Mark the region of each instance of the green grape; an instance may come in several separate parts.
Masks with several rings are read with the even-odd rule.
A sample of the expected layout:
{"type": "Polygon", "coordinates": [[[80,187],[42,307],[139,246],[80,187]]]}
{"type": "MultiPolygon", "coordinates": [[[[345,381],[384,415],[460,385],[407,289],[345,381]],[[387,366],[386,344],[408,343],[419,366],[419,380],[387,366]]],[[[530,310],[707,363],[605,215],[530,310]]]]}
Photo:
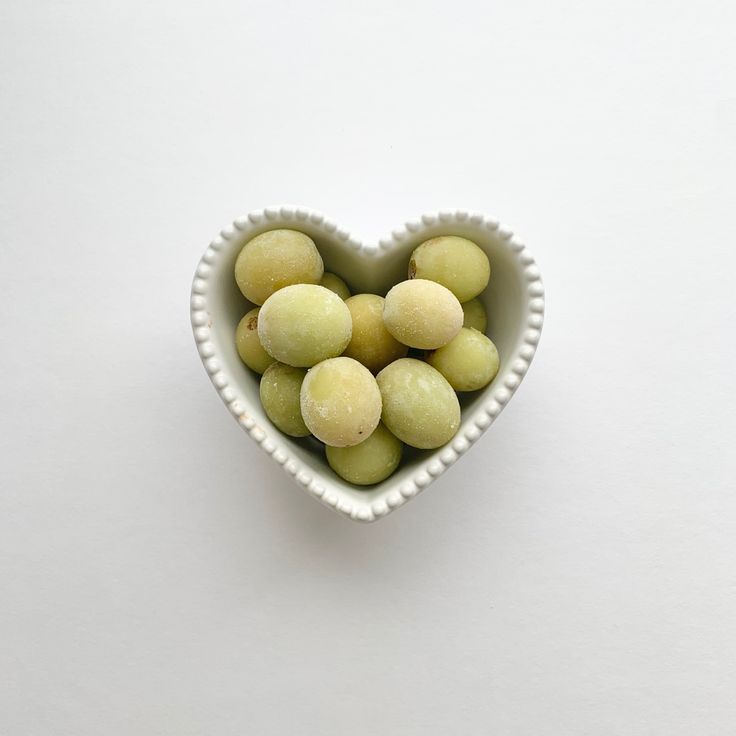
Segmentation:
{"type": "Polygon", "coordinates": [[[301,409],[306,425],[317,438],[326,444],[336,447],[344,447],[358,444],[369,437],[379,423],[381,412],[381,395],[375,378],[364,366],[349,357],[338,357],[321,362],[308,371],[301,390],[301,409]]]}
{"type": "Polygon", "coordinates": [[[402,443],[393,435],[389,432],[383,424],[379,424],[370,436],[358,444],[348,447],[326,447],[326,454],[329,465],[339,476],[351,483],[358,485],[371,485],[382,481],[390,476],[399,464],[402,454],[402,443]]]}
{"type": "Polygon", "coordinates": [[[400,342],[413,348],[430,349],[439,347],[450,341],[459,332],[463,322],[463,313],[461,305],[451,291],[436,282],[423,279],[415,279],[402,282],[394,286],[386,295],[383,316],[387,330],[400,342]]]}
{"type": "Polygon", "coordinates": [[[237,350],[241,359],[246,365],[257,373],[261,374],[274,362],[274,358],[269,355],[262,346],[258,336],[257,325],[260,308],[256,307],[248,312],[240,321],[236,329],[235,341],[237,350]]]}
{"type": "Polygon", "coordinates": [[[431,449],[443,445],[452,439],[460,426],[460,406],[456,395],[451,386],[439,372],[425,362],[410,358],[403,358],[392,363],[381,371],[376,378],[379,386],[383,403],[382,420],[386,426],[394,435],[407,444],[422,449],[431,449]]]}
{"type": "Polygon", "coordinates": [[[346,356],[356,359],[364,365],[374,374],[394,360],[406,356],[408,348],[393,337],[386,327],[383,320],[384,298],[373,294],[359,294],[346,300],[346,305],[350,311],[352,319],[352,337],[344,352],[346,356]]]}
{"type": "Polygon", "coordinates": [[[451,290],[460,302],[466,302],[480,294],[487,285],[490,277],[490,264],[485,252],[470,240],[455,236],[441,236],[426,241],[418,246],[411,255],[408,271],[409,278],[427,279],[438,282],[451,290]]]}
{"type": "Polygon", "coordinates": [[[258,305],[263,305],[267,298],[280,289],[293,284],[303,283],[318,284],[323,274],[323,261],[312,239],[303,233],[287,229],[278,229],[261,233],[244,245],[237,258],[235,265],[235,279],[241,291],[248,300],[258,305]]]}
{"type": "Polygon", "coordinates": [[[487,327],[487,317],[485,307],[478,297],[471,300],[462,304],[464,318],[463,327],[469,328],[473,328],[485,334],[487,327]]]}
{"type": "Polygon", "coordinates": [[[352,295],[345,281],[335,274],[330,272],[324,272],[321,280],[320,285],[328,289],[338,295],[341,299],[346,300],[352,295]]]}
{"type": "Polygon", "coordinates": [[[308,436],[310,432],[303,420],[300,408],[300,392],[306,373],[305,369],[290,366],[282,363],[274,362],[265,370],[260,383],[260,399],[268,417],[278,429],[290,436],[299,437],[308,436]]]}
{"type": "Polygon", "coordinates": [[[262,307],[258,320],[258,334],[263,346],[268,353],[281,362],[300,367],[310,367],[324,360],[341,354],[350,340],[352,328],[350,312],[345,303],[333,292],[319,285],[297,284],[281,289],[268,298],[262,307]]]}
{"type": "Polygon", "coordinates": [[[428,353],[425,361],[439,371],[456,391],[474,391],[484,387],[495,377],[499,368],[499,355],[495,345],[489,338],[474,328],[462,328],[456,337],[446,345],[428,353]]]}

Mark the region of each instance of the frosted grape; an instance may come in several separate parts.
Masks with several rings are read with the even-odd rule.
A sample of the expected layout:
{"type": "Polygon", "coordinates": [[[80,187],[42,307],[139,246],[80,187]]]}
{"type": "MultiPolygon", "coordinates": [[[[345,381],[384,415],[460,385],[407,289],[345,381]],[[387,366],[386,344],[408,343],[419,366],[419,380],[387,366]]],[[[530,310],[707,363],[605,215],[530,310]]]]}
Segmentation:
{"type": "Polygon", "coordinates": [[[463,327],[469,328],[473,328],[485,334],[487,327],[487,317],[485,307],[478,297],[471,300],[462,304],[464,316],[463,327]]]}
{"type": "Polygon", "coordinates": [[[387,330],[400,342],[413,348],[430,349],[439,347],[450,341],[459,332],[463,322],[463,311],[459,302],[450,290],[433,281],[422,279],[415,279],[402,282],[394,286],[386,295],[383,317],[387,330]]]}
{"type": "Polygon", "coordinates": [[[259,308],[253,308],[240,321],[236,329],[235,340],[238,353],[241,359],[246,365],[257,373],[261,374],[274,362],[274,358],[267,353],[263,347],[258,336],[257,328],[259,308]]]}
{"type": "Polygon", "coordinates": [[[454,339],[444,346],[427,354],[426,359],[429,364],[439,371],[456,391],[474,391],[484,387],[495,377],[499,368],[499,355],[495,345],[487,336],[472,328],[463,328],[454,339]]]}
{"type": "Polygon", "coordinates": [[[358,444],[369,437],[379,423],[381,412],[381,395],[375,378],[364,366],[349,357],[338,357],[318,363],[308,372],[301,389],[301,411],[306,425],[315,436],[327,445],[344,447],[358,444]]]}
{"type": "Polygon", "coordinates": [[[285,287],[274,293],[262,306],[258,320],[258,334],[264,349],[277,360],[294,366],[310,367],[321,361],[341,354],[351,339],[352,321],[349,309],[336,294],[319,285],[299,284],[285,287]]]}
{"type": "Polygon", "coordinates": [[[330,290],[339,296],[342,300],[347,300],[351,295],[350,291],[346,283],[340,277],[333,273],[328,272],[324,272],[323,276],[319,283],[322,286],[330,290]]]}
{"type": "Polygon", "coordinates": [[[266,299],[278,290],[289,285],[303,283],[318,284],[323,274],[323,264],[322,259],[312,239],[303,233],[287,229],[278,229],[265,232],[255,237],[244,245],[237,258],[235,265],[235,276],[238,286],[246,298],[255,304],[262,305],[266,299]]]}
{"type": "Polygon", "coordinates": [[[394,360],[406,356],[408,348],[393,337],[386,327],[383,320],[384,298],[373,294],[361,294],[351,297],[345,302],[351,314],[352,320],[352,337],[343,354],[356,359],[368,368],[371,372],[376,373],[394,360]]]}
{"type": "Polygon", "coordinates": [[[418,246],[411,255],[408,272],[409,278],[429,279],[445,286],[453,292],[460,302],[466,302],[480,294],[487,285],[490,277],[490,264],[485,252],[470,240],[456,236],[439,236],[426,241],[418,246]]]}
{"type": "Polygon", "coordinates": [[[306,373],[306,369],[293,367],[282,363],[274,362],[265,370],[260,383],[260,399],[266,414],[276,427],[284,433],[290,436],[299,437],[308,436],[310,432],[303,420],[300,408],[300,391],[306,373]]]}
{"type": "Polygon", "coordinates": [[[379,424],[370,436],[358,444],[348,447],[326,447],[326,454],[329,465],[339,476],[351,483],[358,485],[370,485],[380,482],[390,476],[399,464],[402,454],[402,444],[383,424],[379,424]]]}
{"type": "Polygon", "coordinates": [[[454,437],[460,425],[460,406],[455,392],[443,376],[431,366],[422,361],[410,358],[403,358],[392,363],[381,371],[376,378],[381,394],[383,404],[382,421],[397,438],[409,445],[423,449],[435,448],[445,444],[454,437]]]}

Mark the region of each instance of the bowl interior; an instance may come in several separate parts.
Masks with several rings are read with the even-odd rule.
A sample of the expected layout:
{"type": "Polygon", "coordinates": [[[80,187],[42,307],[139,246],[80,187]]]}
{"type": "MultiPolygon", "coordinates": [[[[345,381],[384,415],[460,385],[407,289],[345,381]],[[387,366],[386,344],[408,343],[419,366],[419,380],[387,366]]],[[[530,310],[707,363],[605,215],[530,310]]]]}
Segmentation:
{"type": "Polygon", "coordinates": [[[240,360],[234,345],[234,333],[239,320],[253,306],[240,293],[233,276],[234,263],[242,246],[255,235],[274,228],[285,227],[301,230],[314,239],[324,260],[326,270],[335,272],[347,282],[353,294],[368,292],[384,295],[392,285],[406,278],[408,261],[413,248],[428,238],[446,234],[464,236],[476,242],[488,254],[491,265],[490,284],[481,296],[488,313],[488,334],[498,347],[501,364],[497,377],[489,386],[479,392],[460,394],[462,413],[461,432],[507,371],[510,358],[517,352],[522,340],[528,312],[523,270],[516,254],[498,230],[467,222],[437,223],[430,225],[421,225],[393,240],[389,247],[361,246],[339,231],[328,231],[322,223],[276,218],[265,222],[251,223],[225,240],[208,276],[207,305],[211,341],[228,379],[228,384],[245,404],[247,413],[277,447],[297,458],[315,474],[325,486],[361,505],[375,501],[415,474],[419,467],[443,449],[424,451],[405,448],[405,457],[399,470],[385,482],[365,488],[346,483],[328,467],[321,444],[313,438],[295,439],[283,435],[270,423],[259,401],[259,376],[247,368],[240,360]]]}

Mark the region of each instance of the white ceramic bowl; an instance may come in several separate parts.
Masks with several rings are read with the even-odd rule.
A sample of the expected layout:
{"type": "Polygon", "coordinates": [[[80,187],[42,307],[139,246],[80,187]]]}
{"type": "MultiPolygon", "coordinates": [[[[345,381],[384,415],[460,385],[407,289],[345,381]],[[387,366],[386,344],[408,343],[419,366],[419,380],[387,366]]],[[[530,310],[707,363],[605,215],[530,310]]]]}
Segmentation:
{"type": "Polygon", "coordinates": [[[255,211],[237,219],[210,243],[197,267],[191,293],[191,320],[198,349],[206,370],[224,403],[250,437],[310,495],[351,519],[366,522],[377,520],[416,496],[462,456],[502,411],[525,375],[540,338],[544,309],[544,292],[538,268],[525,246],[496,221],[480,214],[445,210],[410,222],[377,245],[363,244],[319,213],[300,207],[284,206],[255,211]],[[488,333],[498,347],[501,359],[499,372],[493,382],[481,392],[461,395],[462,424],[453,441],[435,451],[409,451],[396,473],[381,484],[362,489],[345,482],[330,469],[315,439],[293,439],[282,434],[270,423],[259,401],[259,377],[242,364],[235,349],[234,332],[239,319],[252,307],[239,291],[233,276],[234,261],[245,242],[263,231],[283,227],[305,232],[315,240],[327,269],[345,278],[353,293],[368,292],[383,294],[395,283],[405,279],[409,256],[414,247],[428,238],[444,234],[462,235],[476,242],[489,256],[492,272],[489,286],[482,295],[489,317],[488,333]]]}

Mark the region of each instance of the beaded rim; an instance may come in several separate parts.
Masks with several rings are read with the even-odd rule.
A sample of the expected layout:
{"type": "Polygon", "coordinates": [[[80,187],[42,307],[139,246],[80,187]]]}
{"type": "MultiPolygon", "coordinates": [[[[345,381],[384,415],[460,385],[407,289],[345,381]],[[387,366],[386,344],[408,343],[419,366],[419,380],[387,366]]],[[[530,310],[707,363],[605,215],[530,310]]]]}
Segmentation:
{"type": "Polygon", "coordinates": [[[544,290],[539,269],[524,243],[515,238],[511,231],[485,215],[459,210],[442,210],[408,222],[388,238],[379,241],[378,246],[363,244],[320,213],[304,207],[282,206],[253,211],[237,219],[210,242],[197,267],[192,284],[190,306],[192,328],[200,357],[211,380],[221,398],[241,426],[259,446],[301,486],[328,507],[356,521],[372,522],[385,516],[419,494],[466,452],[492,424],[516,391],[529,367],[540,339],[544,318],[544,290]],[[371,258],[398,247],[406,240],[438,224],[472,226],[494,232],[501,242],[516,258],[515,262],[527,285],[525,325],[521,343],[491,385],[485,389],[480,405],[464,418],[461,429],[451,442],[429,454],[424,462],[418,464],[411,478],[396,483],[379,497],[360,502],[341,492],[339,487],[292,455],[283,435],[274,428],[259,426],[249,412],[249,403],[229,377],[229,368],[217,353],[209,328],[208,280],[217,261],[230,244],[265,223],[297,226],[306,221],[327,236],[350,249],[363,252],[371,258]]]}

